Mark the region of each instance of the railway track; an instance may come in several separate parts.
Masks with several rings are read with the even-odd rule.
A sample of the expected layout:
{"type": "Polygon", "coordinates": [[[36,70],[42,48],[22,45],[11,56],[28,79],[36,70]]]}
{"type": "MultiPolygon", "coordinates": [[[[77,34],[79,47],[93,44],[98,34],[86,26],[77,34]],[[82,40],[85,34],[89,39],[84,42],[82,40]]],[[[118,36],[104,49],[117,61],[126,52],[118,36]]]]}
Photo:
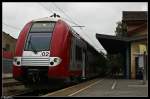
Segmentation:
{"type": "Polygon", "coordinates": [[[21,94],[26,92],[30,89],[25,88],[25,86],[20,82],[15,80],[15,78],[14,80],[10,74],[9,76],[3,77],[2,83],[3,89],[2,87],[2,92],[3,96],[13,96],[21,94]]]}
{"type": "Polygon", "coordinates": [[[76,85],[73,83],[67,84],[63,84],[59,85],[54,83],[52,84],[51,82],[50,86],[46,87],[48,88],[41,89],[31,90],[33,91],[23,93],[21,94],[15,95],[18,96],[42,96],[46,94],[60,90],[68,87],[71,86],[76,85]]]}
{"type": "MultiPolygon", "coordinates": [[[[42,89],[38,89],[34,90],[36,89],[31,89],[27,88],[20,82],[15,80],[11,77],[5,77],[2,82],[3,84],[3,91],[2,89],[3,93],[3,96],[42,96],[47,94],[50,93],[64,89],[68,87],[74,86],[75,85],[79,85],[74,83],[66,84],[61,84],[51,83],[50,86],[49,86],[45,89],[46,88],[42,89]]],[[[83,83],[89,81],[87,80],[84,81],[80,83],[83,83]]]]}
{"type": "Polygon", "coordinates": [[[10,76],[8,77],[3,77],[2,85],[3,85],[2,91],[2,95],[5,96],[40,96],[48,93],[51,92],[64,88],[71,85],[72,84],[68,85],[63,85],[59,86],[55,84],[51,84],[50,87],[49,85],[47,89],[38,89],[34,90],[36,89],[31,89],[27,88],[20,82],[14,79],[10,76]]]}
{"type": "Polygon", "coordinates": [[[8,87],[15,86],[22,85],[22,83],[13,79],[14,78],[10,78],[8,79],[4,79],[3,82],[3,87],[8,87]]]}

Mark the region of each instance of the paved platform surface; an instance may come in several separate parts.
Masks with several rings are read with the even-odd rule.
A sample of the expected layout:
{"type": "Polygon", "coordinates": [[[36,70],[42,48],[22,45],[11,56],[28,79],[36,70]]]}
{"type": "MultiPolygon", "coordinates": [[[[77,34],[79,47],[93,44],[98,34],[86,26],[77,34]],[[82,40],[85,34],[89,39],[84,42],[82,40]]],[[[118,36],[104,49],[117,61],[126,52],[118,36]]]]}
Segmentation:
{"type": "Polygon", "coordinates": [[[141,80],[125,80],[121,79],[117,80],[113,79],[114,80],[108,79],[103,80],[105,81],[96,84],[91,87],[86,89],[79,93],[77,93],[71,96],[76,96],[76,97],[78,96],[83,97],[81,96],[88,97],[121,97],[119,96],[124,97],[147,97],[148,95],[148,82],[144,85],[143,86],[143,81],[141,80]]]}
{"type": "Polygon", "coordinates": [[[54,92],[50,93],[46,95],[44,95],[44,97],[55,96],[62,96],[79,97],[147,97],[148,95],[148,83],[147,81],[144,85],[142,80],[135,80],[119,79],[106,79],[98,78],[100,79],[96,79],[89,81],[73,86],[67,88],[54,92]]]}

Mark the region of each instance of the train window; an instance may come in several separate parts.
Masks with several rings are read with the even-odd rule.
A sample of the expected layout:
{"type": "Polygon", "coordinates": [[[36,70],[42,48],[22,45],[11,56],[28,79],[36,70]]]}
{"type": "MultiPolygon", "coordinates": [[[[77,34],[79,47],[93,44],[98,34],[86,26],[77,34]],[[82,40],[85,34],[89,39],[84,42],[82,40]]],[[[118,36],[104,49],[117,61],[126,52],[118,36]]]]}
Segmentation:
{"type": "Polygon", "coordinates": [[[35,22],[34,24],[33,22],[31,29],[30,29],[28,37],[26,41],[25,50],[30,51],[35,51],[33,52],[40,51],[45,51],[49,50],[50,46],[50,43],[52,34],[54,27],[54,26],[56,22],[35,22]]]}
{"type": "Polygon", "coordinates": [[[25,50],[32,51],[45,51],[49,50],[50,46],[51,36],[53,34],[49,33],[29,33],[26,43],[25,50]]]}
{"type": "Polygon", "coordinates": [[[6,51],[9,51],[10,49],[10,45],[8,44],[7,43],[5,49],[6,47],[6,51]]]}
{"type": "Polygon", "coordinates": [[[82,61],[82,49],[78,46],[76,46],[76,52],[75,50],[76,55],[77,56],[75,56],[77,61],[82,61]]]}
{"type": "Polygon", "coordinates": [[[35,33],[40,32],[51,32],[49,33],[53,32],[54,27],[55,23],[56,22],[35,22],[37,23],[33,23],[32,28],[31,26],[30,32],[37,32],[35,33]]]}

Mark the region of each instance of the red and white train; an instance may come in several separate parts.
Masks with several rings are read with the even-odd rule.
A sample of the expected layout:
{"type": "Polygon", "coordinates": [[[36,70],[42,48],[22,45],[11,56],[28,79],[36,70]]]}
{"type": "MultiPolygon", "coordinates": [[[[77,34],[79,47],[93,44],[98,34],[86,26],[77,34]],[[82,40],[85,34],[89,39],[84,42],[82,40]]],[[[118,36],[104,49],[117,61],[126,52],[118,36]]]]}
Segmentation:
{"type": "Polygon", "coordinates": [[[40,80],[41,81],[44,79],[49,80],[56,79],[60,80],[64,80],[71,79],[69,80],[78,79],[83,79],[92,77],[96,76],[101,73],[100,72],[101,66],[97,64],[102,60],[100,59],[106,59],[99,53],[88,43],[75,32],[72,27],[62,20],[57,18],[47,17],[46,18],[36,19],[38,20],[33,20],[25,25],[18,38],[16,46],[15,55],[13,61],[13,77],[17,80],[27,83],[31,80],[36,82],[40,80]]]}

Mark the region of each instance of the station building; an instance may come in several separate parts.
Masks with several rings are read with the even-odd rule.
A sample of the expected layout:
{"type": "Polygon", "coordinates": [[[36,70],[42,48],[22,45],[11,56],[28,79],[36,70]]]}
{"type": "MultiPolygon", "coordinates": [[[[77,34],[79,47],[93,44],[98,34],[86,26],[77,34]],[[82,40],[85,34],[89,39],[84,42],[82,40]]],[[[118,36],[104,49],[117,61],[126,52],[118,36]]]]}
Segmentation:
{"type": "Polygon", "coordinates": [[[2,50],[5,51],[9,51],[13,53],[15,52],[15,46],[17,41],[18,40],[14,38],[10,35],[4,32],[2,32],[2,50]]]}
{"type": "Polygon", "coordinates": [[[17,39],[14,38],[10,35],[4,32],[2,32],[2,69],[3,73],[11,73],[12,71],[12,61],[15,50],[15,46],[16,46],[17,39]]]}
{"type": "Polygon", "coordinates": [[[109,35],[100,34],[96,34],[96,37],[102,45],[106,50],[108,54],[115,54],[120,53],[123,55],[124,59],[124,74],[125,78],[129,79],[129,78],[133,79],[137,79],[138,73],[138,72],[141,68],[145,68],[146,70],[146,77],[148,78],[148,63],[147,59],[148,49],[148,31],[147,26],[148,24],[147,19],[148,19],[147,15],[147,11],[123,11],[122,16],[122,23],[125,23],[127,26],[127,36],[125,37],[121,37],[109,35]]]}

